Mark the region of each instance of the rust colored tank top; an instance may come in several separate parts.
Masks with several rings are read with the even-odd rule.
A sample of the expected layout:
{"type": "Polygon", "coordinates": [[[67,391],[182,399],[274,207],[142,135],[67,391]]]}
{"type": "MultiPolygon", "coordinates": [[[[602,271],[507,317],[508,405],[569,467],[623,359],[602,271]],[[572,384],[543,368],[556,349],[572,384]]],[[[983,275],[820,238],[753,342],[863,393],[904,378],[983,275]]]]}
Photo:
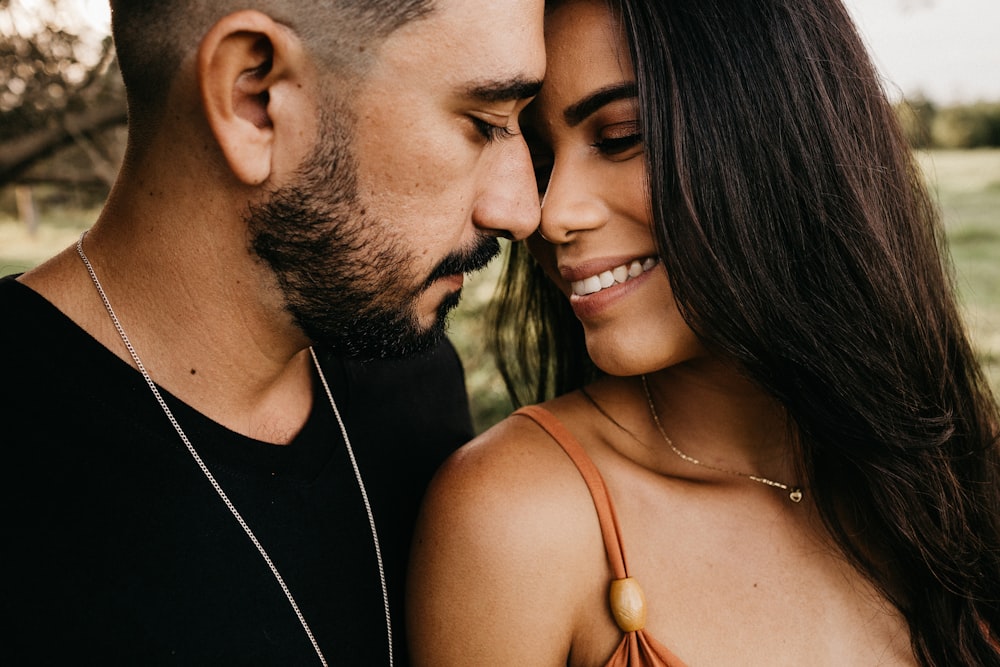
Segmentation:
{"type": "Polygon", "coordinates": [[[677,657],[645,632],[645,600],[638,583],[628,575],[625,554],[619,526],[612,501],[599,471],[578,441],[552,413],[539,406],[525,406],[513,414],[528,417],[540,425],[562,448],[577,467],[589,489],[596,509],[609,562],[616,578],[610,583],[609,602],[614,619],[625,634],[605,667],[686,667],[677,657]]]}

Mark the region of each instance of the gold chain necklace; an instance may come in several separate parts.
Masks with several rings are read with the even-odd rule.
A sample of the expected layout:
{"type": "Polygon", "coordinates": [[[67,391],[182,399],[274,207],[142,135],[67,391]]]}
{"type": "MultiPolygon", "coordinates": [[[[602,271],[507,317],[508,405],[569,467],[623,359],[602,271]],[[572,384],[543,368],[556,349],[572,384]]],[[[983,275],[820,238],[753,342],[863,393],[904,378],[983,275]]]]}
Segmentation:
{"type": "Polygon", "coordinates": [[[660,422],[649,388],[646,376],[642,375],[641,380],[652,418],[661,436],[675,454],[683,460],[692,464],[719,472],[749,479],[759,483],[786,491],[790,500],[795,503],[799,503],[804,496],[800,486],[792,486],[757,475],[715,466],[703,462],[685,453],[678,448],[667,435],[660,422]]]}
{"type": "MultiPolygon", "coordinates": [[[[83,248],[84,231],[77,240],[76,249],[88,272],[117,331],[136,366],[168,419],[202,472],[258,551],[285,595],[323,667],[328,667],[327,661],[305,618],[283,578],[267,552],[191,443],[148,373],[126,334],[83,248]]],[[[359,467],[345,426],[314,349],[309,348],[313,363],[340,428],[365,508],[373,540],[380,579],[385,614],[388,649],[388,666],[393,667],[392,632],[387,587],[382,556],[373,513],[359,467]]]]}

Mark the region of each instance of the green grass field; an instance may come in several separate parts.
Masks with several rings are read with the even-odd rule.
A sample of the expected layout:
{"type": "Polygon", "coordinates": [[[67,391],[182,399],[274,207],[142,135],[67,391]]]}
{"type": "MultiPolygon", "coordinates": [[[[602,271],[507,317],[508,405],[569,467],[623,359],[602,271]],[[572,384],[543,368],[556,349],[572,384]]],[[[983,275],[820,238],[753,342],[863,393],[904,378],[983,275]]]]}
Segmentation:
{"type": "Polygon", "coordinates": [[[996,394],[1000,397],[1000,149],[966,151],[936,151],[920,155],[921,164],[940,205],[947,232],[948,241],[956,272],[957,285],[973,339],[996,394]]]}
{"type": "MultiPolygon", "coordinates": [[[[918,155],[930,185],[940,204],[957,275],[958,287],[974,342],[995,390],[1000,397],[1000,149],[967,151],[934,151],[918,155]]],[[[78,198],[40,188],[37,193],[38,225],[33,236],[15,217],[10,192],[0,193],[0,275],[25,270],[72,243],[83,229],[88,228],[97,215],[99,209],[81,203],[78,198]]],[[[467,281],[463,302],[452,318],[450,335],[464,361],[477,429],[482,430],[509,413],[510,404],[484,344],[483,313],[501,266],[496,261],[490,268],[467,281]]]]}

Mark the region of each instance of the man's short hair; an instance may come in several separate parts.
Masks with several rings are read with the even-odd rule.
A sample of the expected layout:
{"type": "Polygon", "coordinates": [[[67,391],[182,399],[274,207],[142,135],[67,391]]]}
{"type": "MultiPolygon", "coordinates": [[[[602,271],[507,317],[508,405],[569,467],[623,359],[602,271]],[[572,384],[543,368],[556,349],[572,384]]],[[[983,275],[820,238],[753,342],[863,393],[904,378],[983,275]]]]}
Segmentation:
{"type": "Polygon", "coordinates": [[[148,122],[162,109],[169,88],[182,61],[195,50],[206,32],[219,20],[228,14],[243,9],[257,9],[293,30],[317,60],[331,71],[350,76],[362,73],[373,52],[380,42],[402,25],[426,15],[432,10],[433,0],[111,0],[112,30],[128,101],[130,120],[140,115],[148,122]]]}

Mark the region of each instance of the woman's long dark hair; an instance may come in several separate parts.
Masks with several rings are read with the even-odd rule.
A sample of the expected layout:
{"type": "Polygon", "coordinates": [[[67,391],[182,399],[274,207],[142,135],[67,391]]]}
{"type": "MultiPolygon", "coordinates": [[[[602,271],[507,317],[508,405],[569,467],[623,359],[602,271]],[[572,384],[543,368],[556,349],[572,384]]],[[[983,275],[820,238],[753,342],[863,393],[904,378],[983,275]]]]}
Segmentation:
{"type": "MultiPolygon", "coordinates": [[[[939,216],[853,23],[838,0],[609,0],[621,20],[636,70],[655,235],[679,308],[691,327],[709,347],[736,361],[757,384],[784,404],[798,431],[800,465],[823,520],[843,552],[907,617],[914,653],[924,666],[1000,665],[1000,453],[998,408],[969,342],[954,295],[952,273],[939,216]]],[[[495,309],[497,361],[516,402],[535,401],[578,387],[594,375],[578,321],[523,248],[514,248],[495,309]]]]}

